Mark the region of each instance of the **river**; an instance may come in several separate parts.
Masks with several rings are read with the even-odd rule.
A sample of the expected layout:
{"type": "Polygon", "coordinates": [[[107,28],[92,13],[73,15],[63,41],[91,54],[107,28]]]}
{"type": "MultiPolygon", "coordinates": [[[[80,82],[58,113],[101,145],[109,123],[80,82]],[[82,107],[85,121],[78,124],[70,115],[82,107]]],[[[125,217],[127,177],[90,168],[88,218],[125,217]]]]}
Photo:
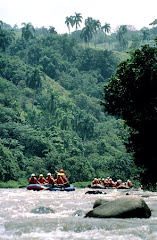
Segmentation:
{"type": "Polygon", "coordinates": [[[114,189],[110,190],[104,190],[106,194],[84,194],[90,189],[77,189],[72,192],[30,191],[18,188],[20,189],[0,189],[0,240],[11,240],[9,239],[18,240],[55,240],[70,239],[89,240],[94,239],[99,240],[103,239],[108,240],[157,240],[157,192],[152,192],[140,190],[118,190],[114,189]],[[84,218],[83,215],[75,214],[74,213],[79,210],[86,212],[92,209],[94,201],[99,198],[113,199],[127,194],[141,196],[152,211],[152,216],[147,219],[129,218],[131,219],[118,219],[114,218],[108,219],[84,218]],[[32,209],[42,206],[48,207],[54,210],[54,213],[42,214],[31,213],[32,209]]]}

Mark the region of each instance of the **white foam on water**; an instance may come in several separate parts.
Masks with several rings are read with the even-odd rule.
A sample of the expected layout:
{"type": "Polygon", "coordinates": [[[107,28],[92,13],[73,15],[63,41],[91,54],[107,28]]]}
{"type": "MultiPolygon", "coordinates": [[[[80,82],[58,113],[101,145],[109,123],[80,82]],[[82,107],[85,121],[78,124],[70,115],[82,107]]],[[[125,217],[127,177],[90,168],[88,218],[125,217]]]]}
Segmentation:
{"type": "MultiPolygon", "coordinates": [[[[152,217],[148,219],[105,219],[83,218],[83,216],[79,216],[77,217],[71,215],[78,210],[82,210],[84,212],[91,210],[96,199],[102,198],[105,199],[114,199],[126,195],[126,191],[118,191],[114,189],[110,190],[105,190],[106,194],[93,195],[84,193],[90,189],[77,189],[73,192],[57,192],[43,191],[39,192],[33,191],[29,191],[25,189],[0,189],[0,240],[38,240],[49,239],[54,240],[69,239],[90,240],[94,239],[98,240],[102,239],[109,240],[157,240],[157,232],[156,228],[157,224],[157,193],[152,194],[149,192],[145,193],[146,198],[142,198],[153,208],[152,217]],[[31,210],[41,206],[50,207],[56,213],[38,214],[31,213],[31,210]]],[[[128,194],[142,195],[144,192],[132,191],[128,194]]]]}

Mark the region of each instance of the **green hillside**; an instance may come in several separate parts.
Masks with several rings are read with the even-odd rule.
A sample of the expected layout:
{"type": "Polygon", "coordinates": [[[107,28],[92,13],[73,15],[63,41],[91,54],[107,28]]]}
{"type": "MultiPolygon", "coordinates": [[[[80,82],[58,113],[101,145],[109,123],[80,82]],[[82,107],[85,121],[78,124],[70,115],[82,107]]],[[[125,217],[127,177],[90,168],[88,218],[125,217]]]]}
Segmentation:
{"type": "Polygon", "coordinates": [[[68,175],[71,182],[91,181],[95,177],[105,177],[110,176],[114,179],[120,178],[124,179],[133,177],[135,168],[132,159],[132,155],[127,153],[124,144],[127,141],[128,131],[122,120],[109,116],[100,104],[103,98],[103,92],[104,84],[108,82],[108,78],[113,75],[119,61],[111,51],[105,50],[99,50],[81,47],[75,38],[67,35],[59,35],[55,32],[48,32],[44,35],[39,33],[35,36],[31,35],[31,28],[27,28],[28,37],[16,33],[17,30],[0,28],[0,40],[1,44],[0,61],[0,165],[0,181],[6,182],[10,180],[28,179],[32,171],[37,175],[41,173],[45,175],[49,172],[53,173],[63,167],[68,175]]]}

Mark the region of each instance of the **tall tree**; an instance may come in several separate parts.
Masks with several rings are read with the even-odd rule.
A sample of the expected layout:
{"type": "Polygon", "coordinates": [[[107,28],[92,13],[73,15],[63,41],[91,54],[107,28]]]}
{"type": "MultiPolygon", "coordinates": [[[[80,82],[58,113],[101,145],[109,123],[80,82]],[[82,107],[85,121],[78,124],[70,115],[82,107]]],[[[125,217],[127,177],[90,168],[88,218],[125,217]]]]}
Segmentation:
{"type": "Polygon", "coordinates": [[[35,94],[39,92],[41,90],[42,84],[42,78],[43,74],[40,69],[39,67],[34,67],[36,68],[33,68],[27,71],[26,74],[26,80],[27,86],[33,89],[34,89],[34,95],[32,101],[32,110],[34,106],[34,104],[35,94]]]}
{"type": "Polygon", "coordinates": [[[105,35],[105,39],[104,44],[106,41],[106,35],[110,33],[111,29],[111,27],[109,23],[105,23],[105,25],[104,25],[100,28],[104,31],[105,35]]]}
{"type": "Polygon", "coordinates": [[[73,18],[74,24],[76,27],[76,32],[78,29],[79,26],[80,28],[80,23],[82,23],[82,18],[83,18],[81,14],[82,13],[76,13],[75,11],[75,16],[73,18]]]}
{"type": "Polygon", "coordinates": [[[15,34],[13,30],[7,30],[3,28],[3,23],[1,20],[0,25],[0,48],[2,51],[6,51],[6,50],[11,43],[15,38],[15,34]]]}
{"type": "Polygon", "coordinates": [[[143,42],[148,42],[150,39],[150,33],[148,28],[143,28],[141,29],[142,35],[141,37],[143,42]]]}
{"type": "Polygon", "coordinates": [[[26,42],[27,44],[29,40],[35,37],[35,30],[32,24],[31,23],[27,23],[26,25],[26,23],[22,23],[23,27],[22,28],[22,37],[26,42]]]}
{"type": "Polygon", "coordinates": [[[26,23],[22,23],[23,27],[22,28],[22,39],[25,41],[26,45],[26,64],[28,61],[28,44],[30,40],[31,38],[32,40],[35,36],[35,30],[32,24],[31,23],[27,23],[26,25],[26,23]]]}
{"type": "Polygon", "coordinates": [[[101,29],[101,24],[99,20],[97,20],[93,19],[93,29],[95,40],[94,45],[95,43],[95,48],[96,46],[96,38],[98,30],[101,29]]]}
{"type": "Polygon", "coordinates": [[[154,21],[149,24],[149,25],[156,26],[157,24],[157,19],[154,20],[154,21]]]}
{"type": "Polygon", "coordinates": [[[91,17],[87,17],[89,18],[85,19],[85,27],[82,29],[80,37],[83,39],[84,39],[85,43],[87,43],[89,47],[89,43],[97,29],[98,22],[97,24],[94,19],[91,17]]]}
{"type": "Polygon", "coordinates": [[[111,29],[111,27],[109,23],[104,23],[106,24],[101,27],[105,34],[105,35],[109,33],[110,33],[111,29]]]}
{"type": "Polygon", "coordinates": [[[84,40],[85,44],[87,44],[89,48],[89,43],[93,36],[93,33],[90,26],[88,25],[84,27],[81,32],[80,37],[84,40]]]}
{"type": "Polygon", "coordinates": [[[74,25],[74,17],[72,16],[68,17],[67,15],[65,22],[66,26],[67,25],[69,31],[69,35],[71,33],[70,28],[71,27],[75,26],[74,25]]]}
{"type": "Polygon", "coordinates": [[[157,160],[157,154],[156,141],[155,141],[157,134],[157,87],[157,48],[153,48],[146,45],[140,50],[133,52],[130,59],[121,63],[118,68],[115,76],[110,79],[108,84],[105,87],[105,101],[104,105],[106,110],[110,113],[119,116],[124,119],[126,123],[130,128],[130,132],[129,143],[126,144],[128,150],[134,152],[135,162],[138,168],[139,174],[139,178],[143,186],[148,188],[152,187],[156,190],[157,177],[155,165],[157,160]]]}
{"type": "Polygon", "coordinates": [[[121,25],[118,30],[117,33],[116,37],[120,44],[123,50],[127,47],[128,43],[128,41],[125,36],[125,35],[127,32],[127,25],[121,25]]]}

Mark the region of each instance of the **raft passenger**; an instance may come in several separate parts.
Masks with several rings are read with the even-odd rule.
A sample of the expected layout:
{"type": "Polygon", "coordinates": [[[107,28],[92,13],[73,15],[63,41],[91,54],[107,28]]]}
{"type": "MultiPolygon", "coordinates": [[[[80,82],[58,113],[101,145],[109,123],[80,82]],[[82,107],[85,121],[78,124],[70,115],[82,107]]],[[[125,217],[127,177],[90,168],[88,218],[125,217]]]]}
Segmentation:
{"type": "Polygon", "coordinates": [[[40,174],[38,180],[39,183],[43,185],[49,182],[43,177],[43,174],[40,174]]]}
{"type": "Polygon", "coordinates": [[[39,184],[38,180],[37,179],[35,176],[34,172],[32,175],[31,173],[31,178],[29,178],[29,184],[39,184]]]}
{"type": "Polygon", "coordinates": [[[52,173],[48,173],[46,179],[48,183],[51,187],[54,187],[55,183],[56,183],[55,180],[51,174],[52,173]]]}
{"type": "Polygon", "coordinates": [[[65,174],[63,173],[58,173],[57,175],[57,179],[55,181],[58,185],[62,187],[62,186],[67,187],[71,186],[70,185],[68,180],[65,174]]]}

